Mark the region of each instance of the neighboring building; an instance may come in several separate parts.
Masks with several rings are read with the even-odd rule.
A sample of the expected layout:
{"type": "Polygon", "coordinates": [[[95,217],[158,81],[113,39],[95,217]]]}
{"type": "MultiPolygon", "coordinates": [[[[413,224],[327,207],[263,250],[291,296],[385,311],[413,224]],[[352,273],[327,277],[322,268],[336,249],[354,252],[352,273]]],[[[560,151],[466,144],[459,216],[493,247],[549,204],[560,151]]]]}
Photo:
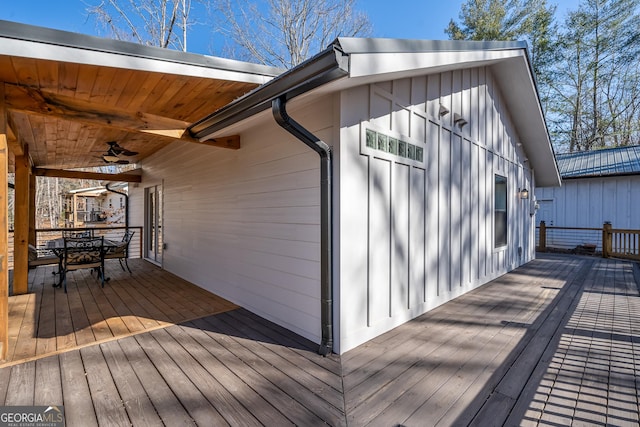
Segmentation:
{"type": "Polygon", "coordinates": [[[561,184],[538,98],[525,44],[512,42],[420,41],[342,38],[323,53],[253,91],[190,127],[191,135],[201,139],[239,133],[243,144],[239,151],[218,150],[179,141],[142,161],[143,183],[131,191],[133,225],[144,225],[147,233],[160,232],[164,245],[148,248],[147,256],[168,270],[335,351],[342,353],[535,258],[533,198],[520,199],[521,190],[561,184]],[[332,182],[323,178],[328,165],[298,138],[315,147],[315,135],[331,147],[333,162],[332,182]],[[322,203],[323,191],[332,190],[332,208],[322,203]],[[283,103],[307,131],[290,122],[283,103]],[[297,139],[276,123],[299,133],[297,139]]]}
{"type": "MultiPolygon", "coordinates": [[[[536,222],[544,221],[547,226],[563,227],[602,228],[604,222],[610,222],[615,229],[640,229],[640,150],[640,146],[631,146],[557,155],[557,162],[562,178],[562,187],[554,188],[536,188],[536,198],[540,208],[536,216],[536,222]]],[[[547,236],[547,245],[564,248],[574,248],[577,242],[568,233],[564,236],[558,232],[547,236]]],[[[585,233],[582,239],[598,246],[596,250],[601,250],[601,238],[596,231],[590,235],[585,233]]]]}
{"type": "Polygon", "coordinates": [[[119,193],[107,190],[104,186],[72,190],[68,191],[64,194],[64,209],[65,227],[83,227],[117,225],[125,225],[126,213],[126,194],[128,185],[125,183],[121,183],[110,186],[110,188],[119,192],[119,193]]]}

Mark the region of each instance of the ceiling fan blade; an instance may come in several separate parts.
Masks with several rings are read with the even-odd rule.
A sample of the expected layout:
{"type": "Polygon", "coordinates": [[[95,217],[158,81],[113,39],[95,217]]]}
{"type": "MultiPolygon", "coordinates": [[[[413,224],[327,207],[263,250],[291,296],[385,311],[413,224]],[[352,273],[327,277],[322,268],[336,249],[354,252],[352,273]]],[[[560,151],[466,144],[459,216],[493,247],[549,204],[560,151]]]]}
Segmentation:
{"type": "Polygon", "coordinates": [[[122,147],[115,141],[110,141],[106,143],[109,145],[108,151],[102,157],[104,161],[108,163],[125,164],[131,163],[127,160],[122,159],[118,159],[119,155],[129,156],[133,156],[138,155],[138,152],[131,151],[126,149],[122,147]]]}

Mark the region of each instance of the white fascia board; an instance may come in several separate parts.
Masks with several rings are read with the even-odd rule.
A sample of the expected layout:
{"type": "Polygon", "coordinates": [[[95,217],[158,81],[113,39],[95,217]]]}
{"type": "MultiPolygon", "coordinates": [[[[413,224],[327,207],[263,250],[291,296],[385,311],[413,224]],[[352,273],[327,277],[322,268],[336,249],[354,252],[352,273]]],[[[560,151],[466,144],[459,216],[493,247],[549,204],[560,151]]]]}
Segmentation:
{"type": "Polygon", "coordinates": [[[490,63],[523,55],[525,50],[519,49],[512,49],[508,50],[480,51],[450,51],[407,53],[350,53],[350,78],[384,76],[389,74],[400,75],[423,74],[432,72],[436,69],[441,69],[451,67],[458,69],[469,68],[472,64],[483,63],[490,63]]]}
{"type": "Polygon", "coordinates": [[[561,179],[539,98],[534,78],[527,60],[524,56],[495,64],[492,68],[495,77],[510,114],[516,124],[516,130],[530,162],[530,166],[534,169],[536,185],[540,187],[552,187],[561,185],[561,179]]]}
{"type": "Polygon", "coordinates": [[[263,84],[271,80],[273,76],[224,69],[214,68],[156,58],[142,57],[124,54],[94,50],[14,39],[0,38],[0,55],[4,55],[39,60],[46,60],[71,63],[160,73],[249,83],[263,84]]]}

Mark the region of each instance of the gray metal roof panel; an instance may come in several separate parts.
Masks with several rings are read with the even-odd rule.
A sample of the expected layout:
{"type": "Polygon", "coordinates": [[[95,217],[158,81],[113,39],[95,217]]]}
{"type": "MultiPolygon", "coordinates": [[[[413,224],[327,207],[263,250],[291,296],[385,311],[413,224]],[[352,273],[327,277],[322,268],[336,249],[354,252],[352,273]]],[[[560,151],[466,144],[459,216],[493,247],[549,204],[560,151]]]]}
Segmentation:
{"type": "Polygon", "coordinates": [[[612,148],[582,152],[558,154],[557,160],[561,175],[564,178],[592,177],[636,174],[640,174],[640,146],[629,146],[625,147],[612,148]]]}

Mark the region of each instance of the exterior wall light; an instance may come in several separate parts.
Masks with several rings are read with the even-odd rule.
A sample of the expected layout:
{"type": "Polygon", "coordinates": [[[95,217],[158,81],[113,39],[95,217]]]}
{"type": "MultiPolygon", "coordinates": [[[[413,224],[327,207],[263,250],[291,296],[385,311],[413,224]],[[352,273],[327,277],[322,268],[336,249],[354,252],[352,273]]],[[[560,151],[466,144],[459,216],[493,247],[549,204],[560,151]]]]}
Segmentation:
{"type": "Polygon", "coordinates": [[[442,117],[448,114],[449,114],[450,110],[445,107],[444,105],[440,104],[439,111],[439,116],[442,117]]]}
{"type": "Polygon", "coordinates": [[[520,189],[518,194],[521,200],[522,199],[529,199],[529,193],[528,189],[524,188],[525,189],[520,189]]]}
{"type": "Polygon", "coordinates": [[[463,118],[460,114],[456,113],[454,113],[454,124],[459,126],[461,128],[467,124],[468,123],[466,119],[463,118]]]}

